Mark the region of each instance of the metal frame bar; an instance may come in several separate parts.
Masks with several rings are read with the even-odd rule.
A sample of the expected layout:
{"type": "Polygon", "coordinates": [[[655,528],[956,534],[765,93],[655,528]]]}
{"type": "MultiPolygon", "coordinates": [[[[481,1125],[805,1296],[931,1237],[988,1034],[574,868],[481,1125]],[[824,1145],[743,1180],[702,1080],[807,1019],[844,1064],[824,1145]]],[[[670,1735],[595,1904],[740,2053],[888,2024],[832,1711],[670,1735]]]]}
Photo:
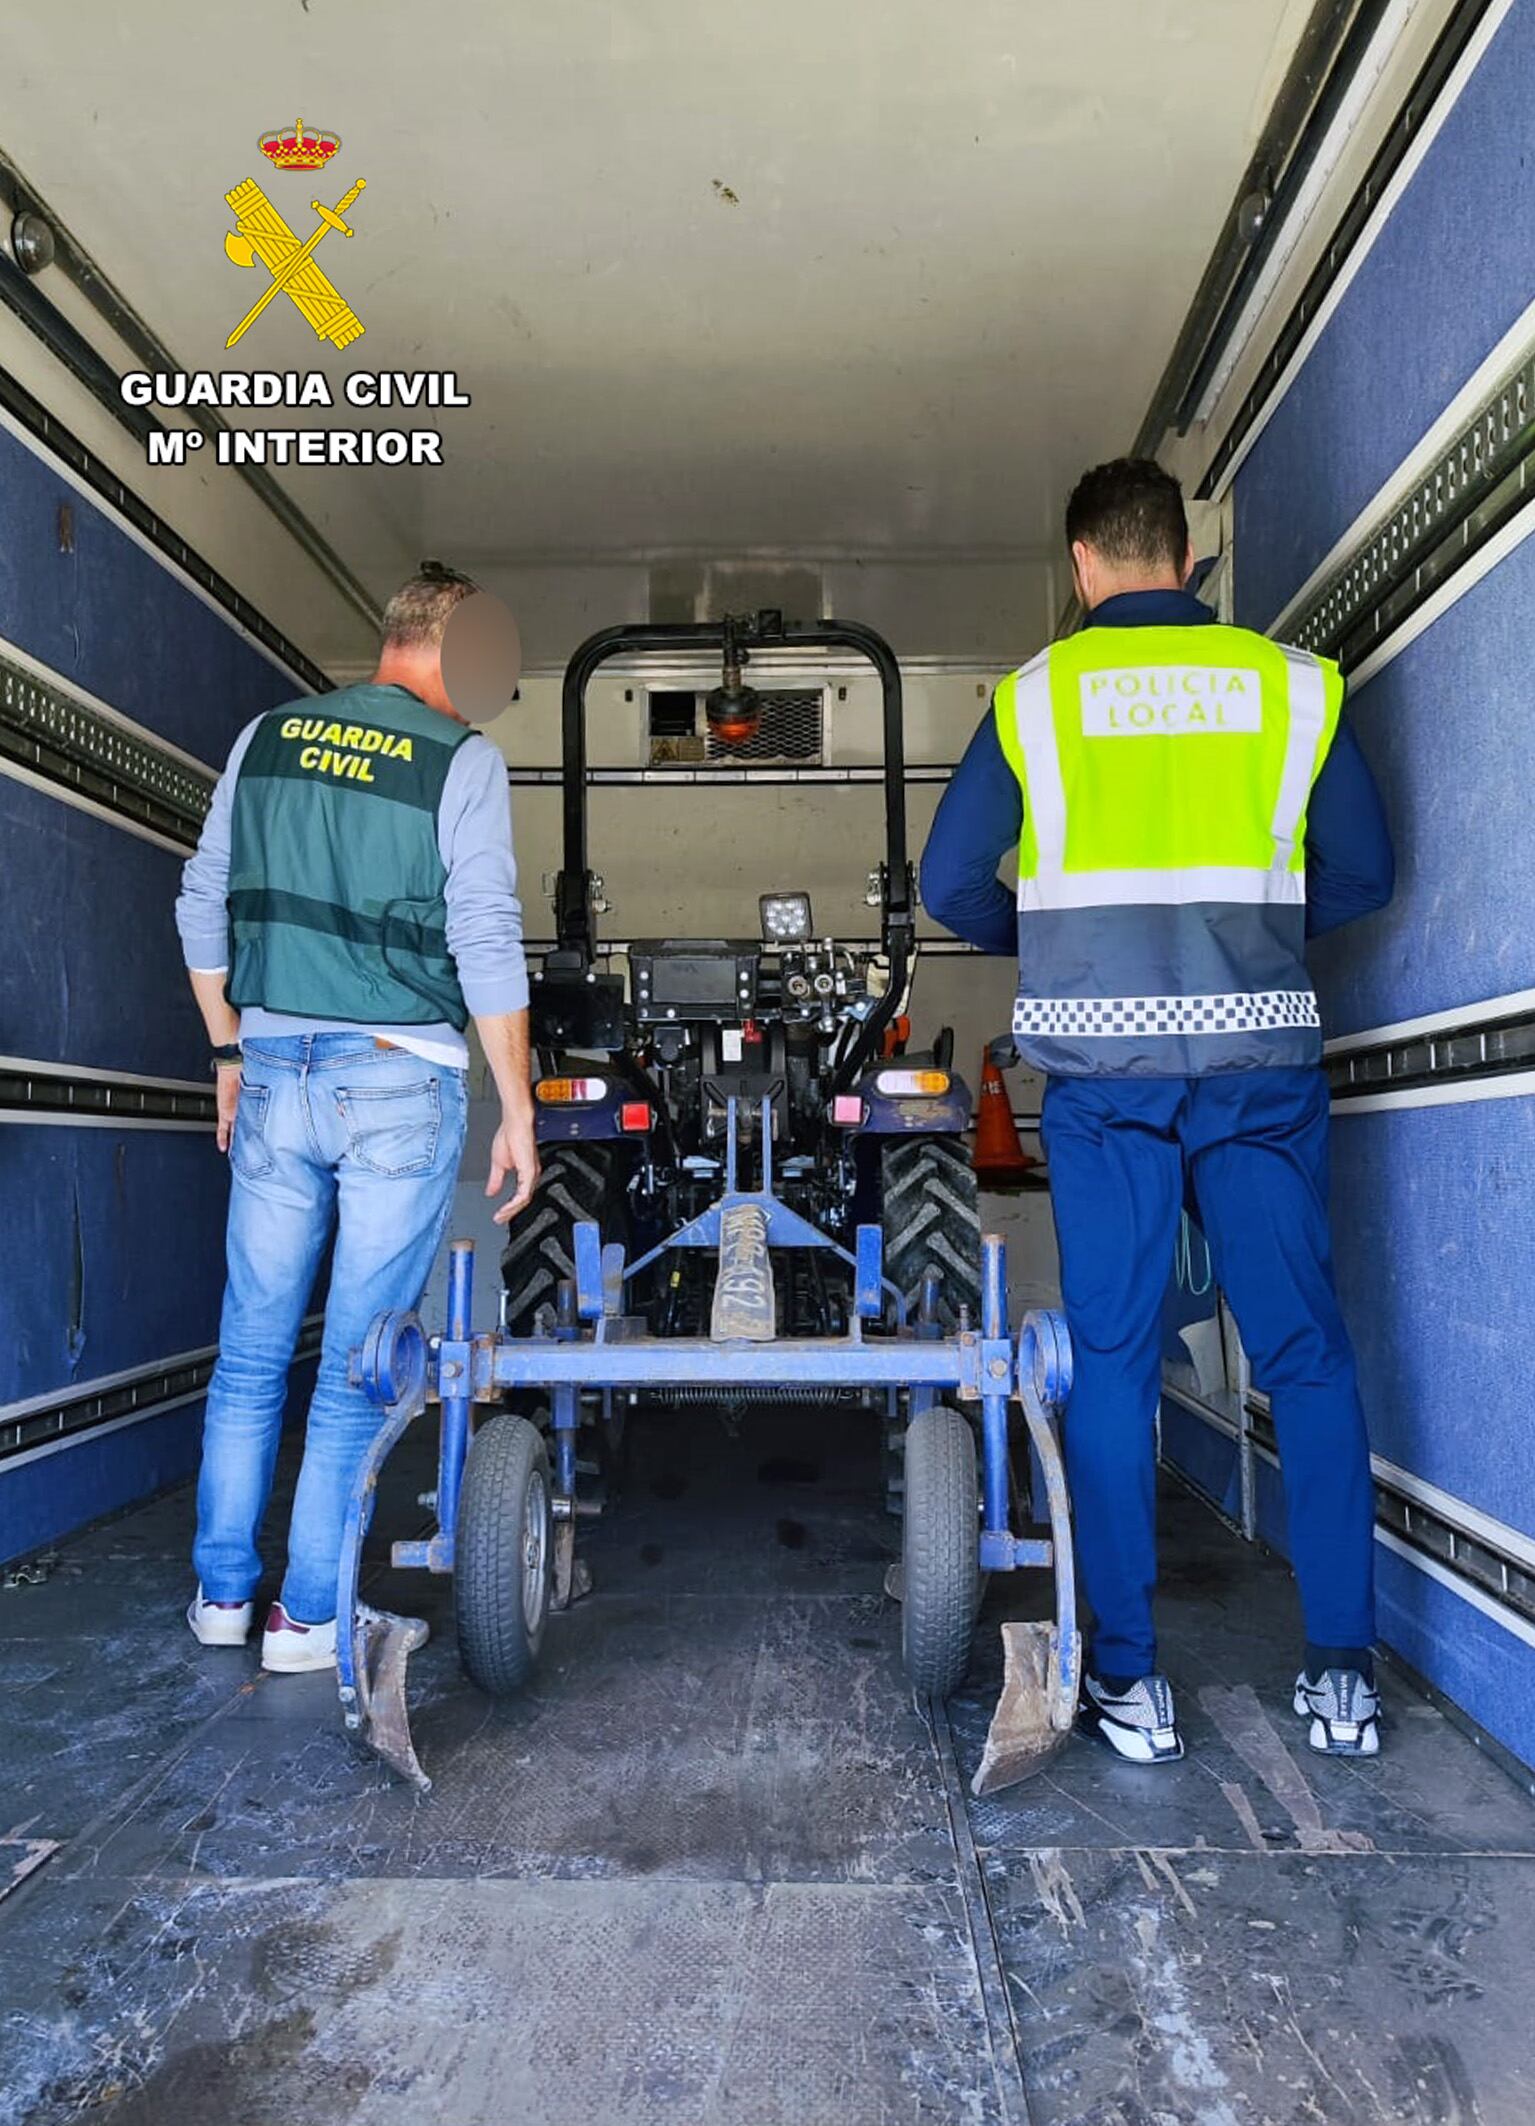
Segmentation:
{"type": "MultiPolygon", "coordinates": [[[[773,1095],[761,1097],[757,1132],[761,1147],[761,1172],[756,1190],[742,1190],[738,1185],[739,1153],[739,1101],[733,1094],[727,1098],[724,1195],[632,1263],[624,1265],[620,1257],[610,1284],[615,1299],[625,1284],[672,1249],[717,1249],[728,1212],[743,1206],[756,1206],[764,1215],[766,1242],[771,1247],[811,1249],[832,1253],[853,1271],[856,1298],[850,1340],[857,1341],[859,1317],[877,1319],[882,1311],[881,1293],[892,1301],[898,1328],[904,1330],[908,1319],[905,1295],[882,1274],[883,1238],[879,1226],[860,1226],[855,1254],[780,1201],[774,1193],[772,1155],[773,1095]]],[[[603,1288],[610,1250],[603,1250],[598,1290],[592,1290],[580,1237],[596,1229],[578,1227],[576,1260],[577,1314],[582,1319],[600,1322],[607,1313],[603,1288]]]]}
{"type": "Polygon", "coordinates": [[[880,635],[860,623],[828,619],[801,626],[764,614],[750,620],[623,624],[597,632],[578,647],[565,671],[561,701],[563,818],[563,859],[554,894],[559,950],[590,964],[596,939],[592,876],[588,866],[586,693],[592,677],[606,663],[626,655],[726,649],[726,637],[747,651],[853,649],[872,664],[880,680],[883,718],[886,849],[882,889],[881,944],[890,961],[890,983],[861,1027],[834,1075],[830,1092],[845,1090],[874,1053],[905,992],[915,912],[915,882],[907,857],[905,772],[901,674],[894,652],[880,635]]]}
{"type": "MultiPolygon", "coordinates": [[[[744,784],[784,784],[879,785],[886,780],[883,768],[870,764],[794,765],[770,762],[720,763],[681,763],[640,768],[588,766],[585,771],[586,787],[645,787],[738,786],[744,784]]],[[[508,765],[508,783],[513,787],[560,787],[565,783],[564,771],[556,767],[520,767],[508,765]]],[[[908,764],[903,773],[907,786],[946,784],[955,772],[951,763],[908,764]]]]}

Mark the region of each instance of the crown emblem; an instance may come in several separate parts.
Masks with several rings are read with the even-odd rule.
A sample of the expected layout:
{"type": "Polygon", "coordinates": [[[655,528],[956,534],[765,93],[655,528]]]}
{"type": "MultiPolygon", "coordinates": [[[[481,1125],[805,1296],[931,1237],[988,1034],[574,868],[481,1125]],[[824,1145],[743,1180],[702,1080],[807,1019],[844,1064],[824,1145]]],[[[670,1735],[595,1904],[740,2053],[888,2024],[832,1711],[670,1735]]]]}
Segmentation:
{"type": "Polygon", "coordinates": [[[340,138],[329,130],[306,128],[299,119],[291,130],[277,129],[260,136],[260,151],[279,169],[305,171],[324,167],[340,148],[340,138]]]}

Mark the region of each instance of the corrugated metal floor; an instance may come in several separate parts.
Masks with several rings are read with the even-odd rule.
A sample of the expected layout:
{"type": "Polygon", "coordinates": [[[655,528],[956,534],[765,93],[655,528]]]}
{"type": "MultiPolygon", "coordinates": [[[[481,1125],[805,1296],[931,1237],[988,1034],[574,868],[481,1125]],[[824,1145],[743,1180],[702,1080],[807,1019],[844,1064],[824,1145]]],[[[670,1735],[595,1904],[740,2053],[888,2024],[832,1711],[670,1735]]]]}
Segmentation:
{"type": "MultiPolygon", "coordinates": [[[[183,1630],[190,1495],[169,1497],[71,1544],[46,1584],[0,1594],[0,1852],[31,1873],[0,1904],[0,2119],[320,2126],[342,2121],[549,2126],[953,2126],[1348,2126],[1355,2121],[1525,2126],[1535,2109],[1526,2006],[1535,1965],[1535,1807],[1430,1707],[1394,1687],[1389,1756],[1364,1768],[1312,1759],[1286,1707],[1296,1621],[1288,1578],[1179,1493],[1166,1500],[1165,1659],[1182,1694],[1191,1755],[1176,1771],[1145,1774],[1074,1742],[1046,1778],[984,1806],[961,1801],[996,1679],[989,1621],[970,1689],[935,1735],[900,1687],[897,1616],[880,1591],[894,1530],[878,1506],[874,1427],[848,1414],[757,1413],[732,1436],[708,1413],[647,1423],[623,1503],[589,1538],[598,1592],[553,1627],[539,1686],[518,1704],[489,1704],[457,1676],[445,1589],[414,1583],[441,1632],[416,1665],[416,1733],[438,1787],[419,1803],[344,1740],[329,1678],[259,1678],[254,1654],[201,1652],[183,1630]]],[[[396,1501],[422,1487],[422,1470],[395,1469],[396,1501]]],[[[386,1499],[379,1528],[396,1533],[408,1516],[386,1499]]]]}

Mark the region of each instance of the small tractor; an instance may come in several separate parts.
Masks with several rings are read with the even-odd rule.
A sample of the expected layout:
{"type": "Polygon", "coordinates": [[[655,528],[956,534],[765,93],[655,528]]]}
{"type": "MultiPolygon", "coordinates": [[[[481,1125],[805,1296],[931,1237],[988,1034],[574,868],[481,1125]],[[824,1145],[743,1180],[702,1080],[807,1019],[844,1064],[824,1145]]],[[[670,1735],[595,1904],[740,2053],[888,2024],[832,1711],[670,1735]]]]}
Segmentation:
{"type": "MultiPolygon", "coordinates": [[[[786,630],[774,612],[717,625],[617,627],[591,638],[570,662],[562,697],[564,852],[555,892],[556,944],[531,984],[538,1132],[544,1174],[536,1201],[512,1228],[503,1259],[503,1329],[522,1337],[547,1324],[574,1269],[574,1229],[584,1219],[643,1261],[630,1270],[625,1305],[659,1335],[703,1332],[719,1287],[711,1253],[657,1246],[712,1204],[726,1175],[729,1102],[735,1100],[738,1150],[756,1149],[760,1114],[771,1115],[771,1154],[780,1202],[842,1244],[843,1256],[812,1248],[787,1255],[774,1285],[775,1319],[737,1333],[820,1336],[844,1333],[852,1299],[847,1255],[859,1223],[880,1224],[885,1273],[915,1311],[926,1271],[939,1272],[938,1313],[946,1327],[979,1316],[981,1247],[977,1187],[966,1140],[972,1094],[952,1068],[953,1034],[945,1027],[921,1054],[905,1046],[905,1005],[914,963],[915,880],[907,855],[900,673],[888,644],[851,623],[786,630]],[[760,895],[760,936],[637,941],[628,946],[628,981],[595,965],[598,883],[587,866],[587,687],[606,660],[720,648],[724,680],[705,702],[710,732],[737,746],[755,731],[760,696],[740,678],[751,647],[863,651],[883,682],[885,860],[868,878],[868,900],[880,909],[880,938],[874,949],[815,935],[809,895],[775,890],[760,895]]],[[[888,1443],[890,1504],[899,1507],[900,1434],[888,1443]]]]}
{"type": "Polygon", "coordinates": [[[922,1053],[908,1049],[905,1010],[914,962],[915,877],[907,858],[901,678],[893,652],[870,628],[831,620],[795,627],[769,612],[717,622],[616,626],[589,638],[570,661],[562,693],[564,862],[555,887],[556,942],[531,986],[541,1187],[507,1237],[499,1334],[471,1335],[472,1247],[454,1246],[446,1335],[429,1340],[415,1316],[381,1316],[357,1360],[359,1376],[387,1414],[352,1501],[339,1588],[341,1694],[347,1722],[411,1780],[427,1785],[407,1727],[405,1661],[427,1627],[359,1603],[357,1569],[381,1463],[432,1392],[442,1405],[435,1534],[394,1546],[394,1563],[454,1573],[459,1651],[470,1679],[493,1694],[516,1690],[533,1673],[549,1616],[589,1586],[575,1535],[593,1501],[582,1474],[612,1461],[634,1406],[858,1400],[884,1430],[890,1505],[902,1515],[902,1559],[888,1584],[901,1601],[903,1665],[918,1694],[946,1697],[965,1674],[983,1572],[1055,1565],[1056,1624],[1004,1626],[1008,1676],[982,1775],[988,1789],[1025,1773],[1071,1727],[1079,1659],[1064,1481],[1050,1412],[1063,1397],[1070,1359],[1058,1316],[1030,1316],[1018,1341],[1009,1336],[1002,1242],[983,1236],[965,1132],[972,1107],[945,1028],[922,1053]],[[598,966],[599,884],[588,866],[586,690],[607,660],[717,651],[723,676],[705,702],[709,728],[730,745],[755,730],[760,697],[741,675],[753,653],[858,651],[876,668],[883,697],[885,848],[868,893],[881,912],[877,946],[817,937],[804,892],[763,891],[758,937],[632,941],[626,977],[598,966]],[[1035,1509],[1051,1536],[1016,1536],[1008,1415],[1014,1395],[1024,1404],[1035,1509]]]}

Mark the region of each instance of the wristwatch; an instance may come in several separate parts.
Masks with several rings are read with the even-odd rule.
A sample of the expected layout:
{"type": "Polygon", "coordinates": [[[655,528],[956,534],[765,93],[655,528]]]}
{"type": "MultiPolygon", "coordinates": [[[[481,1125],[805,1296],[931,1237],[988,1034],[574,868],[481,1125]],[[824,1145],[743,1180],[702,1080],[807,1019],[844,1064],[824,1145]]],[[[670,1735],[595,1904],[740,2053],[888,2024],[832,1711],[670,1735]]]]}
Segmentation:
{"type": "Polygon", "coordinates": [[[214,1047],[211,1052],[211,1064],[215,1076],[221,1068],[231,1067],[240,1067],[243,1062],[243,1053],[239,1043],[235,1042],[214,1047]]]}

